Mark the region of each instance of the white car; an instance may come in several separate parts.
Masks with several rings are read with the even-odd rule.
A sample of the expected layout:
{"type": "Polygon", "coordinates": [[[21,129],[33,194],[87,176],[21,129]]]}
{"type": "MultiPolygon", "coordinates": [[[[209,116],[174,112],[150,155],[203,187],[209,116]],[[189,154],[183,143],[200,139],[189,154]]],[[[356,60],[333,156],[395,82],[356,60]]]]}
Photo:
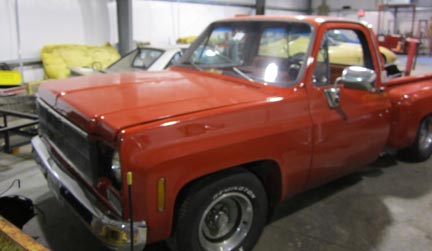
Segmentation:
{"type": "Polygon", "coordinates": [[[179,60],[188,46],[186,45],[165,45],[163,46],[144,46],[133,50],[105,69],[99,70],[95,66],[94,68],[86,67],[69,67],[72,76],[78,76],[102,73],[120,72],[143,71],[160,71],[170,66],[179,60]]]}

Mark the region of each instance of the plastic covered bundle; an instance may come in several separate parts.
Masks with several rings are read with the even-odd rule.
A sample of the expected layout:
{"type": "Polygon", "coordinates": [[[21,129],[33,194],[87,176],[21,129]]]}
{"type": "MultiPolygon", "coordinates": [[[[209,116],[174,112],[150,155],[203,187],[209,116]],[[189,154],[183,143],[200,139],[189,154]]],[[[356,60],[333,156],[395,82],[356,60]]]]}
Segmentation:
{"type": "Polygon", "coordinates": [[[91,67],[99,70],[107,67],[119,59],[120,55],[114,47],[107,43],[107,44],[100,46],[79,45],[75,44],[51,45],[44,46],[41,51],[41,58],[43,63],[46,76],[48,78],[58,79],[67,78],[70,74],[69,66],[84,67],[91,67]]]}

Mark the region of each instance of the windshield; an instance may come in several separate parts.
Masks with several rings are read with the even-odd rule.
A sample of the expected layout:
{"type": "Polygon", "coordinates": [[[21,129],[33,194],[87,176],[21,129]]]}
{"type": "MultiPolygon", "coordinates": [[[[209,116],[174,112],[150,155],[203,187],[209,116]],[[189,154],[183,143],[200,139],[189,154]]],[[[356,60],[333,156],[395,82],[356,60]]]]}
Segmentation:
{"type": "Polygon", "coordinates": [[[134,50],[108,67],[107,72],[117,72],[132,71],[136,69],[141,70],[146,70],[165,52],[161,49],[147,48],[139,48],[134,50]]]}
{"type": "Polygon", "coordinates": [[[200,39],[196,42],[182,59],[180,65],[191,67],[201,70],[211,71],[216,73],[235,76],[272,85],[287,86],[297,82],[302,72],[310,44],[311,28],[308,24],[297,22],[255,22],[225,22],[217,23],[210,27],[200,39]]]}

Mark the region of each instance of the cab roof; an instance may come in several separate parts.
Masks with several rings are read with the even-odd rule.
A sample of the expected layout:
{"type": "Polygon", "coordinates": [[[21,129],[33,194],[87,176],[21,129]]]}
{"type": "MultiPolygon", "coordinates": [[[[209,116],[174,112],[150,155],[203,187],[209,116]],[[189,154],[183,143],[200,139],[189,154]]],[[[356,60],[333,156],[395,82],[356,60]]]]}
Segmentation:
{"type": "Polygon", "coordinates": [[[330,22],[347,22],[361,24],[363,23],[361,23],[350,19],[333,17],[323,16],[296,15],[292,16],[268,16],[262,15],[250,16],[246,16],[241,15],[234,17],[221,20],[222,21],[278,21],[301,21],[309,23],[315,26],[318,26],[323,23],[330,22]]]}

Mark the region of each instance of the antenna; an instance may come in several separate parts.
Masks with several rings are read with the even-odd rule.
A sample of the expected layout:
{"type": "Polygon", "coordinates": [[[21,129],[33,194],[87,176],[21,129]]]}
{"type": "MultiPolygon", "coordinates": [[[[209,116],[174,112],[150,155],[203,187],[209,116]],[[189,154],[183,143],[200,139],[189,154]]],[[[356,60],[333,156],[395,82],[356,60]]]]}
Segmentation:
{"type": "Polygon", "coordinates": [[[133,177],[132,172],[127,172],[127,179],[129,203],[129,208],[130,226],[130,250],[133,251],[134,249],[134,240],[133,221],[133,217],[132,198],[132,189],[133,177]]]}

